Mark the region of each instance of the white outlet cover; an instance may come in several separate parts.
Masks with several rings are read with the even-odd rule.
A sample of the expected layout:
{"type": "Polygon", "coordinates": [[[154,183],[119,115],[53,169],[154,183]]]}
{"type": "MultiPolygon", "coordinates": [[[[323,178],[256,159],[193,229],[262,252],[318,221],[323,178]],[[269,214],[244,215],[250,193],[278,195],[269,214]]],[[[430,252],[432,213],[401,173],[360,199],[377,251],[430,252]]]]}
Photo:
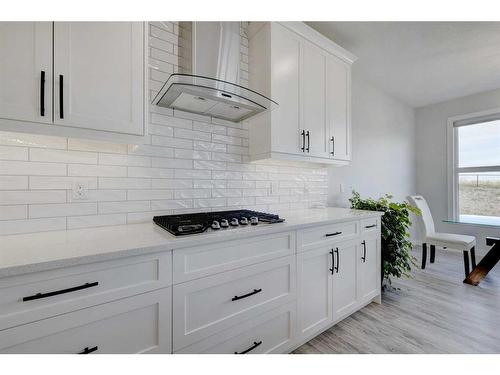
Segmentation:
{"type": "Polygon", "coordinates": [[[75,200],[88,200],[88,182],[84,180],[80,180],[82,181],[75,181],[73,182],[72,193],[72,199],[75,200]]]}

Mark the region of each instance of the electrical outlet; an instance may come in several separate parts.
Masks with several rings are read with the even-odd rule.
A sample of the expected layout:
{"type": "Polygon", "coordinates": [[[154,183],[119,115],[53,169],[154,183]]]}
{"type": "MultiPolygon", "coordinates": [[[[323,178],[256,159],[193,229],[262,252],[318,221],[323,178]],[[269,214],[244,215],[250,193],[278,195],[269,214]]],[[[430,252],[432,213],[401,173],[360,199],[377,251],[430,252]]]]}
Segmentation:
{"type": "Polygon", "coordinates": [[[72,199],[75,200],[88,200],[88,182],[86,181],[74,181],[73,184],[72,195],[72,199]]]}
{"type": "Polygon", "coordinates": [[[344,193],[345,191],[344,184],[342,183],[340,183],[340,193],[344,193]]]}

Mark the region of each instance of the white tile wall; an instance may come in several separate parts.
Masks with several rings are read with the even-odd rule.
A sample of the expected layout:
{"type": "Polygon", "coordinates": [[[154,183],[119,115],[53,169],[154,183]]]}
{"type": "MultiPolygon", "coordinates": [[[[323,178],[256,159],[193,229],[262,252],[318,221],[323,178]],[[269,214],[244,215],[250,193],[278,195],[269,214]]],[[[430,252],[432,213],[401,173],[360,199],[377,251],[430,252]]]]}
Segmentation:
{"type": "MultiPolygon", "coordinates": [[[[142,145],[128,145],[98,141],[6,132],[0,132],[0,234],[9,234],[90,227],[150,221],[154,215],[205,210],[231,209],[240,207],[275,212],[291,209],[307,208],[314,204],[325,204],[327,199],[327,170],[311,164],[291,164],[275,161],[248,163],[248,130],[245,125],[169,109],[150,106],[150,143],[142,145]],[[88,186],[88,201],[73,201],[71,190],[75,181],[85,181],[88,186]],[[278,181],[278,190],[271,195],[271,181],[278,181]]],[[[149,49],[150,97],[151,99],[170,73],[178,71],[178,24],[170,22],[154,22],[149,25],[150,35],[149,49]]],[[[242,23],[242,85],[247,85],[248,68],[247,41],[244,30],[247,24],[242,23]]]]}

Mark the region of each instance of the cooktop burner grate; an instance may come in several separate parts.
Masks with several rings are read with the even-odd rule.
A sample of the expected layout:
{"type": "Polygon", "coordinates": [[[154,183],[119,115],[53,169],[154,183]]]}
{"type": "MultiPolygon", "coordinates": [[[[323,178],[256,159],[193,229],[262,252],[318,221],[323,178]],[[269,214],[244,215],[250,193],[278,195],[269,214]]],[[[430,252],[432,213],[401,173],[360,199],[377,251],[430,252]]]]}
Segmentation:
{"type": "Polygon", "coordinates": [[[222,211],[185,214],[156,216],[152,219],[156,224],[163,228],[175,236],[187,235],[205,232],[212,224],[215,221],[219,223],[225,220],[230,221],[234,219],[241,223],[243,218],[245,218],[249,221],[253,217],[258,218],[258,223],[275,223],[284,222],[284,219],[275,214],[271,214],[249,210],[232,210],[228,211],[222,211]]]}

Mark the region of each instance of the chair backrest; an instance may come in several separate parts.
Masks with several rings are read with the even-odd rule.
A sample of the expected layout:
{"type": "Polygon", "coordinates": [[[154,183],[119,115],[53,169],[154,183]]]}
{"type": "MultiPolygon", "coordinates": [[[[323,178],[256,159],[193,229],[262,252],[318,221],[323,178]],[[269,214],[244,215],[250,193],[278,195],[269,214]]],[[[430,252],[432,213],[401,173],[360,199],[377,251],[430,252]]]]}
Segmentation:
{"type": "Polygon", "coordinates": [[[412,196],[408,196],[407,198],[410,203],[411,204],[421,210],[421,215],[418,215],[417,218],[418,221],[424,236],[427,237],[430,233],[434,233],[435,231],[434,223],[431,212],[427,203],[424,197],[416,195],[412,196]]]}

